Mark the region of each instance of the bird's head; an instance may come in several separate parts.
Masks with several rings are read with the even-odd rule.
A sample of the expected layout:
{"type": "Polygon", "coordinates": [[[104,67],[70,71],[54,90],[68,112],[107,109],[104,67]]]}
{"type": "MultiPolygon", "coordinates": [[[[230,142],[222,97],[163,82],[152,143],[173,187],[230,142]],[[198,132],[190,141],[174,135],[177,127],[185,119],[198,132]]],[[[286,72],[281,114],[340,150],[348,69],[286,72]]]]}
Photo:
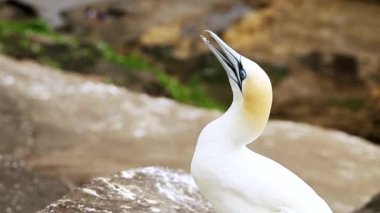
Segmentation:
{"type": "Polygon", "coordinates": [[[206,31],[215,41],[222,51],[221,53],[206,37],[202,36],[201,37],[207,46],[220,62],[227,74],[233,93],[233,102],[230,109],[233,108],[237,108],[242,115],[244,122],[248,122],[249,127],[250,126],[254,125],[256,130],[261,133],[265,127],[269,116],[272,102],[272,87],[268,76],[259,65],[243,56],[238,53],[230,47],[215,34],[210,31],[206,31]]]}

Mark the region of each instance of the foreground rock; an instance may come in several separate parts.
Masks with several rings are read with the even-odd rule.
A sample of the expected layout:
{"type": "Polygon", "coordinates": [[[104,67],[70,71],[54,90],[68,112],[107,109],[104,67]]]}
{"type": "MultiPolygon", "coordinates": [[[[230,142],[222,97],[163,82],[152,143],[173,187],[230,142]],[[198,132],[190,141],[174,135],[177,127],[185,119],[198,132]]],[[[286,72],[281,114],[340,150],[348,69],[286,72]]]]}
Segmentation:
{"type": "Polygon", "coordinates": [[[38,213],[70,212],[129,212],[133,213],[142,212],[190,212],[194,213],[199,212],[212,212],[210,204],[203,199],[198,190],[190,175],[182,172],[168,169],[152,167],[135,169],[124,171],[116,175],[105,178],[104,177],[94,178],[90,183],[86,184],[82,187],[76,189],[61,199],[51,204],[38,213]]]}
{"type": "Polygon", "coordinates": [[[8,213],[17,212],[33,212],[42,208],[62,196],[68,192],[68,187],[60,181],[52,178],[41,177],[34,174],[27,168],[26,168],[24,163],[9,156],[4,155],[0,155],[0,212],[8,213]]]}
{"type": "MultiPolygon", "coordinates": [[[[116,87],[95,82],[28,62],[19,62],[0,56],[0,127],[0,135],[5,135],[9,141],[2,143],[6,148],[1,149],[2,153],[11,153],[24,159],[35,171],[44,174],[66,178],[76,183],[81,183],[94,176],[102,176],[130,168],[157,165],[188,170],[197,138],[204,125],[221,114],[178,104],[165,98],[152,98],[145,95],[133,93],[116,87]]],[[[379,148],[362,139],[337,131],[329,130],[309,125],[280,121],[271,121],[262,137],[251,147],[285,165],[299,175],[315,188],[328,202],[337,213],[345,213],[363,206],[380,187],[379,178],[380,152],[379,148]]]]}

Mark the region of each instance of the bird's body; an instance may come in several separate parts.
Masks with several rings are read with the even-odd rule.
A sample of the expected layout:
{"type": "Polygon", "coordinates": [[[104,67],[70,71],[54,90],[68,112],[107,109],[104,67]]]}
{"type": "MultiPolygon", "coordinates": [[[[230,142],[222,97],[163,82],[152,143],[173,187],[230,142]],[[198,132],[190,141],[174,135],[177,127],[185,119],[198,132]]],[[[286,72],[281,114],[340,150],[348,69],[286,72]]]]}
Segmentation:
{"type": "Polygon", "coordinates": [[[260,136],[266,125],[269,116],[272,100],[272,91],[270,81],[264,71],[255,63],[239,55],[229,47],[214,34],[210,32],[211,35],[221,47],[226,55],[222,56],[208,40],[203,38],[206,43],[226,69],[233,92],[233,103],[224,115],[207,125],[200,134],[192,161],[191,172],[201,192],[212,205],[218,213],[267,213],[271,212],[294,213],[328,213],[332,212],[324,200],[317,195],[312,188],[296,175],[278,163],[248,149],[246,145],[260,136]],[[237,61],[235,66],[233,60],[237,61]]]}
{"type": "Polygon", "coordinates": [[[192,173],[203,195],[211,202],[218,213],[251,213],[281,212],[288,213],[320,213],[331,212],[326,204],[304,181],[284,167],[276,162],[266,157],[256,153],[243,146],[234,148],[228,140],[228,132],[219,131],[215,122],[223,122],[223,118],[219,118],[222,120],[216,120],[204,129],[198,141],[197,149],[192,164],[192,173]],[[222,144],[230,144],[225,146],[222,144]]]}

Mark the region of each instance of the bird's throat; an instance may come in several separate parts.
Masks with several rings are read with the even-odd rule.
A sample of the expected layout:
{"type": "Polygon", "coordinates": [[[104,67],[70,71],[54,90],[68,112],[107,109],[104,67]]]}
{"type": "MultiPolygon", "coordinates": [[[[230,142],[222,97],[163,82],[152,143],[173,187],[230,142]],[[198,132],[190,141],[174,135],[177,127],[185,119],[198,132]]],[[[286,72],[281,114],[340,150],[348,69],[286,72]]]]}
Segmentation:
{"type": "Polygon", "coordinates": [[[218,132],[219,135],[223,137],[222,141],[220,141],[219,141],[218,145],[221,146],[220,142],[226,143],[225,145],[238,148],[242,147],[252,142],[261,135],[266,126],[268,120],[270,109],[270,104],[264,102],[251,105],[247,105],[243,102],[234,102],[224,115],[215,121],[211,128],[215,128],[214,132],[218,132]]]}

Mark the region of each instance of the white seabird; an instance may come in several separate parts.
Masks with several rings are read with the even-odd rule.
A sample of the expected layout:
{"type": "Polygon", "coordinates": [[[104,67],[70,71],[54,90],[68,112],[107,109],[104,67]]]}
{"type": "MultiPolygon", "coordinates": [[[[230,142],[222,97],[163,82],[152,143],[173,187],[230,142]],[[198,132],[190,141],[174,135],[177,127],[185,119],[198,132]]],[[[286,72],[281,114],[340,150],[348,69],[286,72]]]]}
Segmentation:
{"type": "Polygon", "coordinates": [[[219,37],[211,31],[207,31],[220,47],[224,55],[206,38],[201,36],[207,46],[217,58],[227,73],[233,94],[233,101],[230,107],[222,116],[208,124],[202,131],[199,137],[191,165],[191,173],[202,194],[213,206],[217,213],[267,213],[271,212],[292,213],[331,213],[332,211],[323,199],[306,183],[302,179],[280,164],[247,148],[246,145],[253,141],[261,135],[267,123],[272,103],[272,89],[270,80],[266,74],[259,65],[239,54],[222,41],[219,37]]]}

